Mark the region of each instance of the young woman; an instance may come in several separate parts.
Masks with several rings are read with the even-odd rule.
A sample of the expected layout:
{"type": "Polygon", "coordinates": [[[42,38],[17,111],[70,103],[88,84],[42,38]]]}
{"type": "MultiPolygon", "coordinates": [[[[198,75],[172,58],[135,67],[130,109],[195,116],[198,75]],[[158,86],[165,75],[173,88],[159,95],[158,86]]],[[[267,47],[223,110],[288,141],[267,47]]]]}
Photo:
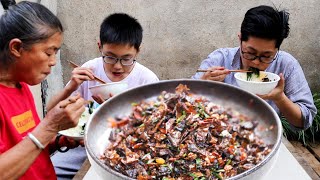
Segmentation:
{"type": "MultiPolygon", "coordinates": [[[[60,22],[55,15],[42,5],[30,2],[11,3],[4,3],[1,1],[4,6],[5,11],[0,20],[0,129],[0,179],[56,179],[55,171],[50,160],[49,144],[55,137],[57,133],[61,130],[73,127],[78,123],[78,120],[84,110],[84,105],[85,101],[78,95],[69,97],[66,99],[56,103],[41,122],[37,114],[33,98],[28,86],[38,84],[50,74],[52,68],[56,63],[56,54],[61,45],[63,29],[60,22]]],[[[74,142],[70,142],[69,146],[74,146],[74,142]]]]}

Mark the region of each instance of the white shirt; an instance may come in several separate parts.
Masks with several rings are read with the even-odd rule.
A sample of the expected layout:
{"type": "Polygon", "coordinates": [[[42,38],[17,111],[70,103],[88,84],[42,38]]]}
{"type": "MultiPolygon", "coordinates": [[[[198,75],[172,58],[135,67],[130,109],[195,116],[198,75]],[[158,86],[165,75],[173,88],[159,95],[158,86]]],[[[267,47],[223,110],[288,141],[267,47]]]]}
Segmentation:
{"type": "MultiPolygon", "coordinates": [[[[136,61],[132,70],[128,76],[121,81],[119,82],[126,82],[128,85],[128,89],[130,89],[138,86],[155,82],[159,82],[159,78],[151,70],[137,62],[136,61]]],[[[92,68],[95,75],[103,80],[108,83],[108,82],[112,82],[107,76],[104,70],[102,57],[101,57],[90,60],[83,64],[82,67],[85,67],[92,68]]],[[[92,95],[89,89],[89,87],[97,85],[101,84],[100,83],[96,81],[84,81],[80,86],[75,92],[79,92],[84,99],[89,100],[93,100],[92,95]]]]}

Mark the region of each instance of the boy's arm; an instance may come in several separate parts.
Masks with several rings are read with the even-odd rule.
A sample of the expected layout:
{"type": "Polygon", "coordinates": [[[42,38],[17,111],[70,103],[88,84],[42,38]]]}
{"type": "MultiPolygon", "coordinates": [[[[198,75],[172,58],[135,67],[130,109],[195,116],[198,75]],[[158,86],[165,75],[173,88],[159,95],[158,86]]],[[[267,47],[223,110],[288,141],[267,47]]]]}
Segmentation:
{"type": "Polygon", "coordinates": [[[61,101],[65,99],[70,96],[73,92],[77,90],[80,85],[85,81],[94,79],[94,77],[93,73],[91,69],[86,67],[77,67],[79,68],[75,68],[72,72],[72,76],[71,79],[62,91],[61,91],[56,95],[50,99],[46,107],[48,111],[61,101]]]}

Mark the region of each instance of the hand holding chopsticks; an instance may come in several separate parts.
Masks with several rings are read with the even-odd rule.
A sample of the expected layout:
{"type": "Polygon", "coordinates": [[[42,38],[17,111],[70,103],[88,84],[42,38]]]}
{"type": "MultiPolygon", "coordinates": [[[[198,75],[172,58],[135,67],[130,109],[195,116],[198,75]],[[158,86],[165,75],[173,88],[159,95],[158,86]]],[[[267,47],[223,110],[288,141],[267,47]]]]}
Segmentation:
{"type": "MultiPolygon", "coordinates": [[[[106,82],[94,75],[92,76],[94,76],[94,80],[95,80],[103,84],[108,84],[106,82]]],[[[68,61],[70,65],[74,68],[76,68],[80,66],[71,61],[68,61]]]]}
{"type": "MultiPolygon", "coordinates": [[[[208,69],[199,69],[195,72],[205,72],[199,78],[203,80],[208,80],[222,82],[225,80],[226,76],[227,76],[232,72],[249,72],[251,71],[241,69],[235,70],[230,70],[225,68],[225,67],[218,66],[214,66],[208,69]]],[[[199,73],[198,75],[200,75],[199,73]]]]}
{"type": "MultiPolygon", "coordinates": [[[[59,108],[65,108],[69,105],[75,102],[74,100],[68,99],[68,100],[67,104],[59,106],[61,107],[59,108]]],[[[94,101],[85,101],[85,105],[88,105],[92,103],[94,101]]]]}

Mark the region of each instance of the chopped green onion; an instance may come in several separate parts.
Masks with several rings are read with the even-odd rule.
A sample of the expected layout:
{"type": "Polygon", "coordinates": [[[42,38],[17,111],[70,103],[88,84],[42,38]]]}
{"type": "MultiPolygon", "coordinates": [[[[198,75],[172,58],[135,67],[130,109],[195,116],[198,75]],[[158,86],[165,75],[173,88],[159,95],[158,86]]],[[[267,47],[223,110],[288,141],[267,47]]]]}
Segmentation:
{"type": "Polygon", "coordinates": [[[149,164],[153,162],[154,162],[155,159],[152,159],[148,160],[149,161],[145,164],[149,164]]]}
{"type": "Polygon", "coordinates": [[[220,180],[224,179],[219,175],[219,174],[214,172],[214,174],[213,172],[214,176],[220,180]]]}
{"type": "Polygon", "coordinates": [[[141,159],[142,159],[142,160],[146,158],[146,157],[150,155],[150,153],[145,154],[141,159]]]}
{"type": "Polygon", "coordinates": [[[229,165],[231,163],[231,159],[228,159],[226,163],[226,165],[229,165]]]}
{"type": "Polygon", "coordinates": [[[193,118],[197,118],[201,116],[200,115],[199,113],[195,115],[194,114],[193,118]]]}
{"type": "Polygon", "coordinates": [[[199,157],[198,159],[197,157],[196,162],[197,167],[201,166],[202,161],[199,157]]]}
{"type": "Polygon", "coordinates": [[[187,116],[184,114],[182,115],[177,119],[176,120],[177,123],[179,123],[187,116]]]}
{"type": "Polygon", "coordinates": [[[223,169],[219,169],[214,172],[225,172],[225,170],[223,169]]]}
{"type": "Polygon", "coordinates": [[[139,127],[144,127],[145,125],[143,122],[140,126],[139,124],[139,127]]]}

